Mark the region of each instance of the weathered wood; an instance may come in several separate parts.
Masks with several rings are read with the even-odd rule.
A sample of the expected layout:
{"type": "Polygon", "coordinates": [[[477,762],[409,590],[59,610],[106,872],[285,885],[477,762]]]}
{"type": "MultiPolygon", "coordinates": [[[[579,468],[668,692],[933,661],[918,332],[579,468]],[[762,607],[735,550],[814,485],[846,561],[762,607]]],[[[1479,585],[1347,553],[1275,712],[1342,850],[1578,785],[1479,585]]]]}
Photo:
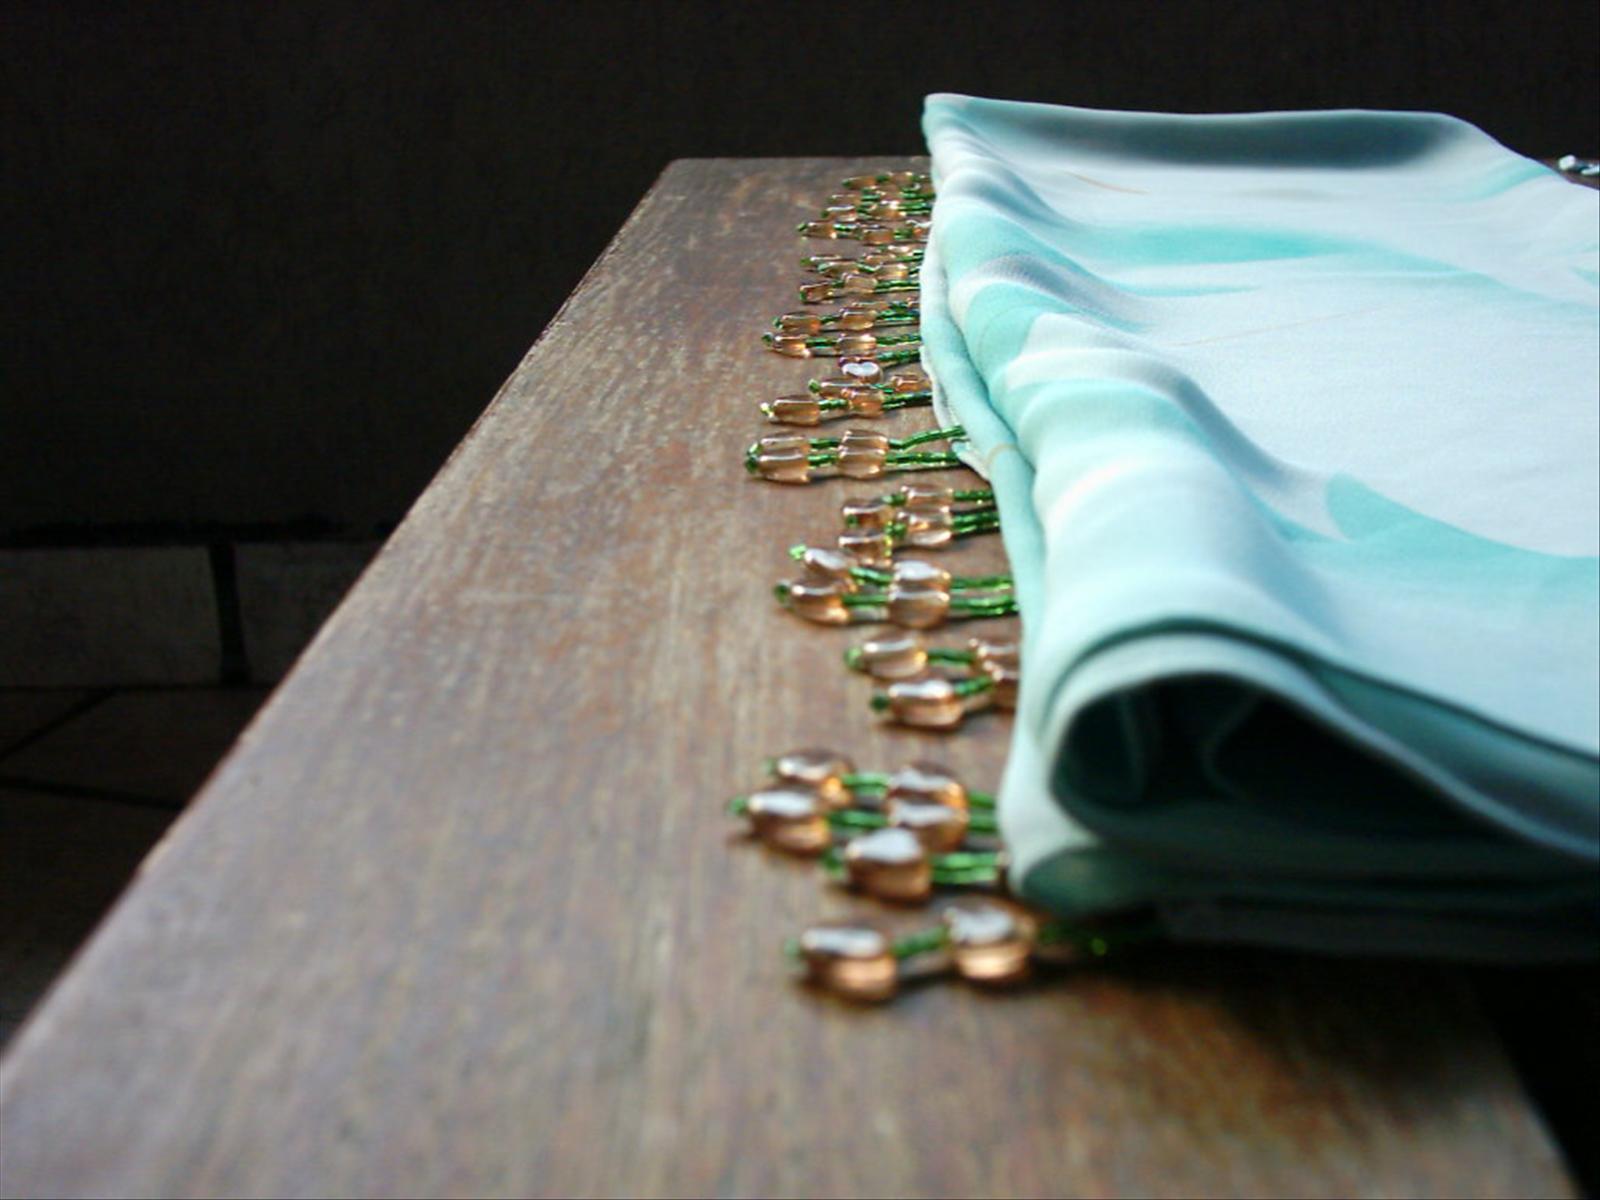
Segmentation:
{"type": "MultiPolygon", "coordinates": [[[[815,871],[730,839],[723,798],[752,782],[760,755],[795,744],[836,745],[869,767],[940,756],[974,782],[996,780],[1006,728],[993,718],[949,742],[870,728],[863,687],[837,665],[848,636],[805,628],[775,612],[769,590],[791,541],[828,535],[844,484],[790,490],[745,481],[739,451],[760,429],[753,402],[800,385],[808,369],[760,352],[755,334],[792,297],[800,248],[788,228],[842,173],[879,164],[837,160],[707,161],[671,166],[161,849],[0,1067],[5,1192],[10,1194],[1501,1195],[1568,1193],[1559,1162],[1459,977],[1450,971],[1189,951],[996,997],[954,985],[919,988],[888,1009],[857,1012],[789,984],[777,943],[815,917],[866,907],[823,888],[815,871]]],[[[968,566],[997,562],[992,540],[961,552],[968,566]]]]}

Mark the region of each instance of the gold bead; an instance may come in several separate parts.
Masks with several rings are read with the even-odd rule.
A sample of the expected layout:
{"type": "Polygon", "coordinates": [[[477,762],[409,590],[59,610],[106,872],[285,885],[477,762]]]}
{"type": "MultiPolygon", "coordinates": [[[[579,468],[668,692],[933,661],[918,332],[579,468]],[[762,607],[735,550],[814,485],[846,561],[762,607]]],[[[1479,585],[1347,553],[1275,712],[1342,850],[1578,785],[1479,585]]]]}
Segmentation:
{"type": "Polygon", "coordinates": [[[960,725],[965,715],[965,705],[949,680],[940,676],[892,683],[887,690],[891,714],[896,721],[909,726],[934,729],[953,729],[960,725]]]}
{"type": "Polygon", "coordinates": [[[952,959],[957,971],[968,981],[1001,987],[1027,978],[1036,935],[1032,922],[1020,917],[1001,905],[981,902],[967,902],[950,906],[942,914],[952,959]]]}
{"type": "Polygon", "coordinates": [[[953,513],[949,510],[906,508],[900,514],[905,531],[904,540],[907,545],[923,549],[933,549],[945,547],[954,539],[953,513]]]}
{"type": "Polygon", "coordinates": [[[804,434],[788,432],[778,432],[764,435],[757,439],[754,448],[758,454],[809,453],[811,449],[810,439],[804,434]]]}
{"type": "Polygon", "coordinates": [[[801,580],[788,583],[785,587],[788,607],[798,616],[814,623],[829,625],[841,625],[850,623],[850,612],[843,599],[844,591],[837,583],[824,583],[801,580]]]}
{"type": "Polygon", "coordinates": [[[847,380],[838,389],[838,394],[837,398],[845,400],[848,404],[853,405],[857,402],[875,397],[881,397],[881,393],[875,388],[865,384],[847,380]]]}
{"type": "Polygon", "coordinates": [[[911,272],[911,268],[909,264],[899,261],[882,264],[876,268],[875,278],[885,281],[896,281],[908,278],[911,272]]]}
{"type": "Polygon", "coordinates": [[[803,358],[812,357],[812,351],[807,342],[807,338],[805,334],[780,332],[770,336],[768,343],[769,348],[778,354],[790,357],[803,358]]]}
{"type": "Polygon", "coordinates": [[[887,1000],[895,994],[897,983],[897,966],[890,939],[879,930],[867,925],[839,922],[814,927],[805,931],[799,939],[799,951],[808,979],[831,992],[852,1000],[871,1002],[887,1000]]]}
{"type": "Polygon", "coordinates": [[[809,451],[778,451],[764,450],[757,453],[756,464],[758,473],[766,480],[789,484],[806,484],[810,479],[809,451]]]}
{"type": "Polygon", "coordinates": [[[835,323],[837,328],[847,331],[860,331],[872,329],[876,323],[877,314],[872,312],[842,311],[837,316],[835,323]]]}
{"type": "Polygon", "coordinates": [[[948,592],[952,579],[950,571],[921,559],[903,558],[894,563],[892,579],[894,586],[909,590],[914,589],[923,589],[948,592]]]}
{"type": "Polygon", "coordinates": [[[783,314],[778,318],[780,330],[784,332],[811,334],[821,333],[822,323],[818,314],[805,312],[791,312],[783,314]]]}
{"type": "Polygon", "coordinates": [[[804,223],[800,230],[801,235],[806,237],[825,238],[831,239],[837,238],[838,234],[833,222],[826,220],[817,220],[804,223]]]}
{"type": "Polygon", "coordinates": [[[881,313],[893,303],[892,298],[887,296],[872,296],[868,297],[852,297],[841,302],[840,312],[870,313],[875,316],[881,313]]]}
{"type": "Polygon", "coordinates": [[[893,229],[886,225],[864,223],[858,227],[858,237],[864,245],[880,245],[892,242],[895,238],[893,229]]]}
{"type": "Polygon", "coordinates": [[[891,391],[901,394],[930,390],[931,385],[928,377],[921,369],[902,369],[893,373],[888,380],[891,391]]]}
{"type": "Polygon", "coordinates": [[[824,303],[834,298],[835,292],[835,284],[830,281],[822,281],[803,284],[800,289],[801,298],[806,303],[824,303]]]}
{"type": "Polygon", "coordinates": [[[1005,662],[1013,667],[1022,661],[1022,647],[1009,638],[979,637],[966,638],[966,648],[985,662],[1005,662]]]}
{"type": "Polygon", "coordinates": [[[973,653],[978,671],[988,676],[992,684],[989,694],[992,703],[999,708],[1012,710],[1016,708],[1020,677],[1020,648],[1015,642],[990,640],[976,637],[969,640],[969,648],[973,653]]]}
{"type": "Polygon", "coordinates": [[[870,295],[875,292],[877,283],[876,277],[857,272],[844,275],[840,280],[840,287],[845,295],[870,295]]]}
{"type": "Polygon", "coordinates": [[[837,449],[837,470],[847,477],[862,479],[877,478],[884,473],[890,444],[887,435],[868,430],[850,429],[843,434],[837,449]]]}
{"type": "Polygon", "coordinates": [[[809,394],[795,394],[776,398],[767,405],[768,419],[775,423],[799,426],[815,426],[821,423],[821,409],[819,399],[809,394]]]}
{"type": "Polygon", "coordinates": [[[972,652],[980,668],[987,669],[992,666],[1016,668],[1020,666],[1020,647],[1016,642],[994,640],[981,637],[974,637],[968,640],[968,647],[972,652]]]}
{"type": "Polygon", "coordinates": [[[859,648],[859,661],[861,669],[871,677],[881,680],[907,679],[921,674],[926,667],[928,659],[925,647],[917,634],[901,631],[886,631],[864,641],[859,648]]]}
{"type": "Polygon", "coordinates": [[[846,528],[865,530],[877,530],[885,528],[891,521],[894,513],[893,507],[878,497],[847,500],[841,507],[841,515],[846,528]]]}
{"type": "Polygon", "coordinates": [[[926,483],[914,482],[905,484],[902,490],[904,508],[925,509],[951,508],[954,501],[954,491],[950,487],[926,483]]]}
{"type": "Polygon", "coordinates": [[[878,417],[883,414],[884,396],[878,389],[865,386],[856,386],[847,397],[848,410],[851,415],[866,417],[878,417]]]}
{"type": "Polygon", "coordinates": [[[840,448],[837,465],[840,473],[850,478],[863,479],[879,478],[884,474],[886,461],[886,452],[875,448],[858,446],[850,449],[840,448]]]}
{"type": "Polygon", "coordinates": [[[1020,672],[1014,667],[991,665],[985,670],[993,684],[989,694],[996,707],[1015,711],[1020,683],[1020,672]]]}
{"type": "Polygon", "coordinates": [[[948,618],[951,598],[947,590],[920,587],[908,588],[895,584],[890,587],[888,595],[888,613],[890,621],[904,628],[917,629],[935,628],[944,624],[948,618]]]}
{"type": "Polygon", "coordinates": [[[918,762],[900,768],[889,775],[885,787],[885,800],[901,800],[938,804],[964,809],[969,809],[969,798],[967,790],[960,780],[938,764],[918,762]]]}
{"type": "Polygon", "coordinates": [[[819,854],[831,845],[832,835],[822,797],[813,790],[796,787],[775,787],[756,792],[746,801],[746,814],[753,832],[763,843],[788,853],[810,855],[819,854]]]}
{"type": "Polygon", "coordinates": [[[807,582],[835,582],[844,593],[858,591],[858,582],[851,572],[858,565],[853,555],[830,547],[807,546],[801,560],[807,582]]]}
{"type": "Polygon", "coordinates": [[[888,569],[892,562],[892,544],[888,531],[881,529],[847,529],[838,536],[838,545],[840,549],[852,555],[860,565],[880,569],[888,569]]]}
{"type": "Polygon", "coordinates": [[[919,903],[928,899],[932,889],[932,870],[926,853],[917,837],[902,828],[883,828],[856,838],[845,847],[843,857],[849,886],[881,899],[904,903],[919,903]]]}
{"type": "Polygon", "coordinates": [[[903,170],[888,174],[888,185],[902,191],[916,187],[929,179],[925,173],[903,170]]]}
{"type": "Polygon", "coordinates": [[[869,354],[876,350],[877,344],[876,336],[870,332],[855,332],[843,334],[839,338],[837,344],[838,351],[842,354],[869,354]]]}
{"type": "Polygon", "coordinates": [[[856,192],[876,188],[876,177],[871,175],[859,175],[845,178],[840,185],[847,191],[856,192]]]}
{"type": "Polygon", "coordinates": [[[879,449],[887,452],[892,444],[887,434],[873,429],[851,428],[845,430],[840,438],[840,447],[844,446],[879,449]]]}
{"type": "Polygon", "coordinates": [[[772,773],[778,779],[814,790],[829,810],[848,807],[852,801],[852,795],[843,778],[855,773],[855,764],[848,758],[825,749],[803,749],[789,752],[777,757],[772,764],[772,773]]]}
{"type": "Polygon", "coordinates": [[[965,840],[970,820],[967,810],[942,804],[899,798],[885,802],[885,814],[891,827],[903,829],[913,834],[929,854],[941,854],[957,850],[965,840]]]}
{"type": "Polygon", "coordinates": [[[823,219],[833,222],[851,223],[859,216],[858,205],[853,203],[845,204],[836,204],[830,203],[824,207],[821,214],[823,219]]]}

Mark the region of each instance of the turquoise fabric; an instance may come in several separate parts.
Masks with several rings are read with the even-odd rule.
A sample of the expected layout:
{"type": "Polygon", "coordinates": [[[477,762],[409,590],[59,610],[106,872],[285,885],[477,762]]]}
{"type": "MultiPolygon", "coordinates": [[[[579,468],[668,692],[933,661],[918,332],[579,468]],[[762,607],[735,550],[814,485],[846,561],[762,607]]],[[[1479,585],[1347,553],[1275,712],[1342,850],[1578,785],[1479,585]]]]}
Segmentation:
{"type": "Polygon", "coordinates": [[[933,95],[923,118],[939,193],[923,277],[925,355],[941,410],[969,428],[972,460],[994,483],[1022,611],[1025,677],[1000,811],[1019,893],[1065,915],[1154,906],[1176,937],[1498,960],[1592,956],[1600,949],[1600,239],[1598,197],[1459,121],[1433,114],[1358,112],[1189,116],[1107,112],[933,95]]]}

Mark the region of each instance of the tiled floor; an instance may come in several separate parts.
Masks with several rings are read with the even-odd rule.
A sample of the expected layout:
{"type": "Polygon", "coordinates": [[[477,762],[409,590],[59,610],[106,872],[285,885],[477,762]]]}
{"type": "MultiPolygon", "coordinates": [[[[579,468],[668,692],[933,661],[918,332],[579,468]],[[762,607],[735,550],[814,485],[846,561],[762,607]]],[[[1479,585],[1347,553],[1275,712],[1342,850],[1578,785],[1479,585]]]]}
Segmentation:
{"type": "Polygon", "coordinates": [[[39,732],[96,697],[90,691],[70,689],[17,689],[0,691],[0,759],[20,744],[37,736],[39,732]]]}
{"type": "Polygon", "coordinates": [[[119,895],[138,866],[249,721],[268,691],[265,686],[221,688],[205,682],[234,677],[263,683],[281,678],[377,549],[377,542],[238,542],[216,544],[0,549],[0,571],[9,585],[0,595],[0,711],[0,1047],[119,895]],[[111,686],[133,679],[188,686],[111,686]]]}
{"type": "Polygon", "coordinates": [[[137,867],[241,731],[266,695],[265,688],[183,688],[124,690],[0,690],[0,1046],[9,1037],[123,889],[137,867]]]}
{"type": "Polygon", "coordinates": [[[0,1042],[7,1040],[130,879],[141,860],[166,830],[174,814],[170,811],[115,802],[34,793],[8,787],[0,790],[0,842],[3,846],[4,871],[0,871],[0,951],[0,1042]]]}
{"type": "Polygon", "coordinates": [[[71,789],[102,797],[115,796],[174,807],[182,805],[195,791],[256,710],[265,693],[261,688],[189,689],[117,691],[82,709],[44,735],[0,757],[0,781],[16,785],[40,785],[50,790],[71,789]]]}

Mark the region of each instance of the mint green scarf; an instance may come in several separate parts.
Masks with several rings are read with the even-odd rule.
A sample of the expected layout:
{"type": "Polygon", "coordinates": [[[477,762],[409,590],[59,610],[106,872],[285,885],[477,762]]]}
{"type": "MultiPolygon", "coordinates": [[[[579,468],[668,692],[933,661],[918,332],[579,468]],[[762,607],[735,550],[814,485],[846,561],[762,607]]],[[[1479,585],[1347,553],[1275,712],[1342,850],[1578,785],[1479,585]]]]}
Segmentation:
{"type": "Polygon", "coordinates": [[[1597,197],[1451,117],[1373,112],[1187,116],[1103,112],[933,95],[923,119],[939,193],[923,279],[925,356],[942,410],[970,430],[972,460],[995,486],[1024,620],[1024,684],[1000,809],[1018,891],[1066,916],[1155,907],[1175,937],[1502,960],[1595,955],[1600,924],[1600,334],[1597,330],[1597,197]]]}

